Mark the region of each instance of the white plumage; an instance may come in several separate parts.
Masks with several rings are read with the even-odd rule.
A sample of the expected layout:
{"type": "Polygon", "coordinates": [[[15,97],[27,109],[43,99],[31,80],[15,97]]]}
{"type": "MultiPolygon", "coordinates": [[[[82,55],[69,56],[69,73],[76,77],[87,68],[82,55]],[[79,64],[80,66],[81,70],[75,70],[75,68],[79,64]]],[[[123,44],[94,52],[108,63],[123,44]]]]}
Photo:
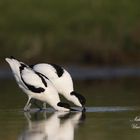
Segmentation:
{"type": "Polygon", "coordinates": [[[51,64],[42,63],[34,65],[31,66],[35,71],[40,73],[47,77],[48,77],[48,78],[53,84],[56,88],[58,92],[59,93],[63,95],[66,99],[72,102],[76,105],[80,107],[84,106],[86,101],[84,97],[78,93],[77,93],[74,91],[73,82],[70,74],[63,68],[55,64],[51,64]]]}
{"type": "Polygon", "coordinates": [[[60,99],[58,93],[56,89],[53,85],[46,77],[41,74],[36,72],[33,70],[27,65],[22,62],[20,62],[14,58],[13,57],[11,58],[6,58],[6,60],[9,64],[13,73],[17,83],[22,90],[27,94],[28,98],[28,100],[24,108],[24,110],[29,110],[31,105],[30,101],[32,97],[33,98],[47,103],[51,106],[56,110],[69,111],[70,109],[69,105],[66,103],[64,103],[60,102],[60,99]]]}

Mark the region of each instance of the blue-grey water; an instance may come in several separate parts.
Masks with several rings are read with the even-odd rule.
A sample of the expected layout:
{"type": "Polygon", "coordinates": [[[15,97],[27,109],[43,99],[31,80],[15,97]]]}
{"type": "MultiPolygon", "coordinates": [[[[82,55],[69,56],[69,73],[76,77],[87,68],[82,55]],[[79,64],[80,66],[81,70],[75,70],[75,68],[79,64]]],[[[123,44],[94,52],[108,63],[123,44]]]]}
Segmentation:
{"type": "MultiPolygon", "coordinates": [[[[114,78],[131,77],[140,77],[140,67],[130,67],[126,66],[116,67],[90,67],[74,66],[67,66],[66,68],[70,73],[72,75],[73,79],[79,80],[90,79],[110,79],[114,78]]],[[[0,79],[8,79],[12,77],[12,72],[11,74],[10,68],[5,68],[1,67],[0,70],[0,79]]]]}

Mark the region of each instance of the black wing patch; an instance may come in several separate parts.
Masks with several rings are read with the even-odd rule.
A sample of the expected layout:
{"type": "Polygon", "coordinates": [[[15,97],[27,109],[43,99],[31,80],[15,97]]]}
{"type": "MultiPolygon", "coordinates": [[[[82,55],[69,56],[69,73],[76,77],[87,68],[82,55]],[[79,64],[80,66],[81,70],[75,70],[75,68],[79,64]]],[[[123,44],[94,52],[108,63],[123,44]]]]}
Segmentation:
{"type": "Polygon", "coordinates": [[[76,96],[82,105],[85,105],[86,101],[85,97],[78,93],[74,91],[69,94],[76,96]]]}
{"type": "Polygon", "coordinates": [[[36,72],[34,73],[36,73],[44,77],[49,80],[48,77],[43,74],[39,72],[37,72],[34,70],[34,66],[37,64],[32,64],[34,65],[30,65],[28,66],[36,72]]]}
{"type": "MultiPolygon", "coordinates": [[[[46,91],[45,90],[45,89],[41,87],[37,88],[33,86],[26,83],[22,77],[22,75],[21,75],[21,79],[28,89],[32,91],[32,92],[39,93],[46,91]]],[[[20,69],[20,75],[23,69],[24,71],[24,68],[27,66],[23,64],[21,64],[20,69]]],[[[42,80],[41,78],[42,82],[46,81],[42,78],[42,80]]],[[[39,77],[40,77],[40,76],[39,75],[39,77]]]]}
{"type": "Polygon", "coordinates": [[[44,84],[45,87],[47,87],[47,83],[43,77],[45,77],[47,80],[48,78],[42,74],[38,72],[34,72],[41,78],[43,84],[44,84]]]}
{"type": "Polygon", "coordinates": [[[54,67],[59,78],[60,77],[63,75],[64,71],[64,70],[61,66],[54,64],[49,64],[54,67]]]}
{"type": "MultiPolygon", "coordinates": [[[[47,87],[47,84],[46,81],[44,80],[45,77],[47,79],[49,80],[47,76],[45,76],[45,75],[39,72],[37,72],[35,71],[36,74],[41,78],[42,81],[46,88],[47,87]],[[44,78],[43,77],[44,77],[44,78]]],[[[35,64],[32,65],[29,65],[30,68],[33,69],[34,66],[35,66],[35,64]]]]}
{"type": "Polygon", "coordinates": [[[40,87],[38,88],[35,87],[26,83],[25,83],[26,82],[22,79],[25,85],[27,86],[27,88],[33,92],[38,93],[44,92],[45,90],[45,89],[40,87]]]}

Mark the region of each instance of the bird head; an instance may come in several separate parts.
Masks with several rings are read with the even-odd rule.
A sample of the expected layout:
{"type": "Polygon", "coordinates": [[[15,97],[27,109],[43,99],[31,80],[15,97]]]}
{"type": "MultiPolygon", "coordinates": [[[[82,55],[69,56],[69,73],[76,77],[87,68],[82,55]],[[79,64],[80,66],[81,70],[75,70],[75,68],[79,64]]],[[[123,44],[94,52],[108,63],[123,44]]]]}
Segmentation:
{"type": "Polygon", "coordinates": [[[62,111],[78,111],[76,110],[71,108],[69,104],[68,103],[60,102],[58,104],[57,102],[58,109],[57,107],[58,112],[59,110],[62,111]]]}
{"type": "Polygon", "coordinates": [[[72,91],[70,94],[73,97],[74,100],[73,101],[74,103],[77,104],[78,106],[84,107],[85,104],[86,103],[86,100],[85,97],[80,94],[74,91],[72,91]],[[74,98],[75,98],[75,99],[74,98]],[[75,101],[74,101],[75,100],[75,101]],[[79,105],[78,104],[79,104],[79,105]]]}

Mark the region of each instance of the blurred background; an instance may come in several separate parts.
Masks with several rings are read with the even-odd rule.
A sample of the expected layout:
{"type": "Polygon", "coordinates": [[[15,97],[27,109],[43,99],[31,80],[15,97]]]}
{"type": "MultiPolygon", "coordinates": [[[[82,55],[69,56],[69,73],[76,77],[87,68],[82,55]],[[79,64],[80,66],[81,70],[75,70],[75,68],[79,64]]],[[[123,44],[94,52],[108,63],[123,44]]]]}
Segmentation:
{"type": "Polygon", "coordinates": [[[42,61],[47,62],[53,62],[61,64],[71,64],[99,66],[116,66],[125,65],[134,66],[139,65],[140,57],[140,11],[139,4],[140,6],[140,1],[136,0],[119,0],[116,2],[112,0],[97,0],[99,1],[91,0],[46,0],[40,0],[42,1],[34,0],[26,0],[22,1],[14,0],[15,1],[7,0],[0,0],[0,53],[1,65],[3,64],[3,60],[5,57],[13,55],[17,58],[27,62],[38,62],[42,61]]]}

